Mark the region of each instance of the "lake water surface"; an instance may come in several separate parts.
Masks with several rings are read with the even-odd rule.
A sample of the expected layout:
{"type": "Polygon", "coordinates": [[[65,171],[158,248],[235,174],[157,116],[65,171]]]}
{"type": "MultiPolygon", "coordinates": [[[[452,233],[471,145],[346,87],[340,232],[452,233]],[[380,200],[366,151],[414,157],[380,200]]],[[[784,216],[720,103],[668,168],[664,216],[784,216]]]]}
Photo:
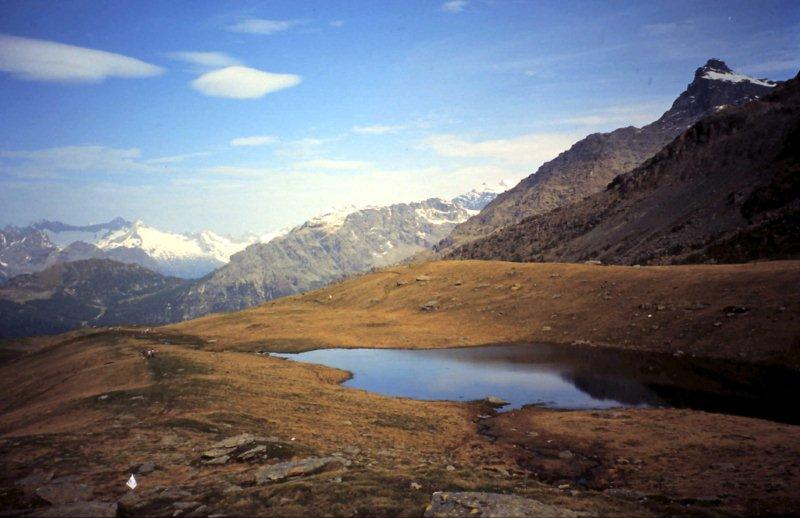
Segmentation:
{"type": "Polygon", "coordinates": [[[504,410],[531,404],[562,409],[604,409],[618,407],[680,407],[760,417],[788,422],[800,423],[800,412],[791,397],[800,390],[800,377],[788,370],[731,362],[597,348],[535,344],[524,344],[442,349],[403,350],[397,349],[321,349],[295,354],[272,354],[278,357],[324,365],[350,371],[353,376],[343,385],[387,395],[424,400],[477,400],[493,394],[509,402],[504,410]]]}

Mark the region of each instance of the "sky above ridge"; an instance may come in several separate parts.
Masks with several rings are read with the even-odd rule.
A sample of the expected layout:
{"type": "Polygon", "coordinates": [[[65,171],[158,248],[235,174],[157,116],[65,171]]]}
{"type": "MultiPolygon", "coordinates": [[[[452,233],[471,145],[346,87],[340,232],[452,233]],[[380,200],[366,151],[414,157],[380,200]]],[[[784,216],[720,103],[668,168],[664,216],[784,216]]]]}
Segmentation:
{"type": "Polygon", "coordinates": [[[736,72],[779,80],[795,76],[800,68],[800,3],[794,1],[551,2],[514,0],[382,1],[86,1],[0,1],[0,224],[24,224],[44,218],[85,225],[122,216],[173,231],[265,232],[291,226],[338,206],[391,203],[457,195],[485,182],[518,181],[587,134],[655,120],[692,79],[694,70],[711,57],[723,59],[736,72]]]}

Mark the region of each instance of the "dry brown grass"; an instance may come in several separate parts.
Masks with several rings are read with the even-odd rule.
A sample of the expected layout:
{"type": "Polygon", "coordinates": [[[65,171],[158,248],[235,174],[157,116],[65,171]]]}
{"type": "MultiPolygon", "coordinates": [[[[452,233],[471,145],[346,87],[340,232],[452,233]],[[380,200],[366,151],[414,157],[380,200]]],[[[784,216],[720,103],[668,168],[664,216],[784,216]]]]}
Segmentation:
{"type": "Polygon", "coordinates": [[[597,345],[668,352],[682,351],[700,356],[720,357],[787,364],[800,369],[800,280],[800,262],[790,261],[718,266],[634,267],[470,261],[444,261],[392,268],[348,280],[311,293],[278,300],[253,309],[230,314],[218,314],[170,326],[174,330],[216,341],[208,347],[294,351],[319,347],[394,347],[413,348],[462,346],[506,342],[586,342],[597,345]],[[420,311],[420,306],[434,299],[440,304],[436,311],[420,311]],[[745,305],[749,311],[731,316],[726,308],[745,305]],[[428,281],[416,281],[422,274],[432,278],[428,281]]]}

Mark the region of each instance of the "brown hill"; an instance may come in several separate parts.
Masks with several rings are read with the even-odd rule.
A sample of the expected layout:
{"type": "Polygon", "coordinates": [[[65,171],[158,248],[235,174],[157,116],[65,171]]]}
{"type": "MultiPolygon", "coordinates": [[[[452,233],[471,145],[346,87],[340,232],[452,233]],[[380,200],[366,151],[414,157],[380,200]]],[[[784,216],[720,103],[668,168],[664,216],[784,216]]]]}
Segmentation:
{"type": "Polygon", "coordinates": [[[800,284],[800,262],[776,262],[738,265],[661,267],[610,267],[576,264],[548,264],[475,261],[443,261],[394,268],[348,280],[313,292],[277,300],[256,308],[229,314],[217,314],[167,327],[173,330],[210,339],[227,348],[297,351],[326,346],[347,347],[448,347],[519,341],[579,343],[617,347],[781,363],[800,368],[800,291],[786,288],[800,284]]]}
{"type": "Polygon", "coordinates": [[[12,514],[83,515],[100,510],[111,515],[235,514],[318,515],[421,515],[435,491],[487,491],[534,499],[534,504],[604,516],[633,516],[790,514],[800,502],[797,492],[800,442],[795,426],[759,419],[672,408],[566,411],[532,407],[499,414],[481,402],[422,401],[384,396],[339,385],[348,375],[343,371],[256,354],[253,350],[299,350],[321,345],[431,347],[515,340],[584,341],[600,344],[779,363],[800,369],[800,293],[789,288],[800,281],[800,262],[712,266],[633,267],[457,261],[394,268],[238,313],[211,316],[168,328],[85,330],[14,345],[0,359],[0,509],[12,514]],[[333,456],[344,459],[318,471],[268,483],[259,483],[257,474],[287,461],[333,456]],[[132,472],[140,485],[133,492],[124,486],[132,472]],[[158,349],[154,358],[143,360],[142,349],[158,349]]]}
{"type": "Polygon", "coordinates": [[[742,105],[769,93],[776,83],[762,80],[746,80],[732,81],[727,78],[740,78],[720,60],[710,59],[704,66],[697,69],[693,80],[668,110],[656,121],[641,128],[625,127],[606,133],[591,134],[551,161],[543,165],[513,188],[501,194],[478,214],[455,228],[448,237],[437,246],[438,250],[446,252],[457,246],[488,235],[503,227],[517,223],[528,217],[548,212],[558,207],[568,205],[604,189],[616,176],[632,169],[651,157],[698,120],[713,113],[722,106],[742,105]]]}
{"type": "Polygon", "coordinates": [[[664,264],[680,262],[737,262],[767,258],[791,258],[800,256],[800,80],[794,79],[776,88],[772,94],[742,106],[724,108],[700,121],[640,167],[615,179],[606,190],[574,204],[523,220],[488,237],[465,245],[447,255],[451,258],[493,259],[523,261],[574,261],[595,260],[618,264],[664,264]]]}

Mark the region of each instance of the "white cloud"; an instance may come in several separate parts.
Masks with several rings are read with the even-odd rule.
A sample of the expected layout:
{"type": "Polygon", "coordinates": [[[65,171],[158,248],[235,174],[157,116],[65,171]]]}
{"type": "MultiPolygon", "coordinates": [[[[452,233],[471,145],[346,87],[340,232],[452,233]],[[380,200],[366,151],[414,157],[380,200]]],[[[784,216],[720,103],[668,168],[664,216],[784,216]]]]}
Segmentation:
{"type": "Polygon", "coordinates": [[[294,86],[301,82],[301,77],[293,74],[276,74],[242,66],[231,66],[203,74],[190,83],[193,88],[208,96],[242,99],[260,98],[269,93],[294,86]]]}
{"type": "Polygon", "coordinates": [[[314,170],[318,169],[329,170],[362,170],[371,168],[372,166],[369,162],[352,160],[318,159],[314,159],[294,164],[295,168],[300,168],[314,170]]]}
{"type": "Polygon", "coordinates": [[[230,141],[230,145],[234,147],[251,147],[262,146],[274,143],[278,140],[274,136],[262,135],[260,136],[253,136],[236,138],[230,141]]]}
{"type": "Polygon", "coordinates": [[[104,173],[137,172],[151,170],[150,166],[141,161],[141,150],[134,148],[124,149],[99,146],[66,146],[34,150],[0,150],[0,169],[15,175],[26,177],[41,177],[52,176],[67,172],[99,172],[104,173]]]}
{"type": "Polygon", "coordinates": [[[442,11],[453,13],[459,13],[463,11],[468,4],[468,0],[450,0],[443,3],[441,7],[442,11]]]}
{"type": "Polygon", "coordinates": [[[308,20],[275,20],[251,18],[239,22],[226,28],[230,31],[242,33],[269,35],[286,31],[296,26],[308,23],[308,20]]]}
{"type": "Polygon", "coordinates": [[[330,26],[338,28],[344,26],[345,22],[342,20],[334,20],[329,23],[330,26]]]}
{"type": "Polygon", "coordinates": [[[0,69],[19,79],[37,81],[51,81],[93,83],[100,82],[110,77],[121,77],[125,78],[154,76],[165,72],[162,68],[128,56],[92,49],[49,41],[4,35],[0,35],[0,69]]]}
{"type": "Polygon", "coordinates": [[[392,133],[396,133],[401,130],[405,128],[405,126],[399,125],[369,125],[365,126],[355,126],[350,130],[354,133],[376,135],[392,133]]]}
{"type": "Polygon", "coordinates": [[[487,140],[476,142],[467,141],[454,135],[445,134],[429,136],[423,143],[423,147],[433,150],[441,156],[450,157],[473,158],[484,158],[497,160],[508,163],[522,165],[529,169],[553,158],[559,153],[565,150],[576,141],[577,135],[561,133],[532,133],[506,139],[487,140]]]}
{"type": "Polygon", "coordinates": [[[223,52],[205,52],[181,51],[167,54],[170,58],[183,61],[203,67],[213,68],[217,68],[238,65],[242,63],[239,60],[223,52]]]}

